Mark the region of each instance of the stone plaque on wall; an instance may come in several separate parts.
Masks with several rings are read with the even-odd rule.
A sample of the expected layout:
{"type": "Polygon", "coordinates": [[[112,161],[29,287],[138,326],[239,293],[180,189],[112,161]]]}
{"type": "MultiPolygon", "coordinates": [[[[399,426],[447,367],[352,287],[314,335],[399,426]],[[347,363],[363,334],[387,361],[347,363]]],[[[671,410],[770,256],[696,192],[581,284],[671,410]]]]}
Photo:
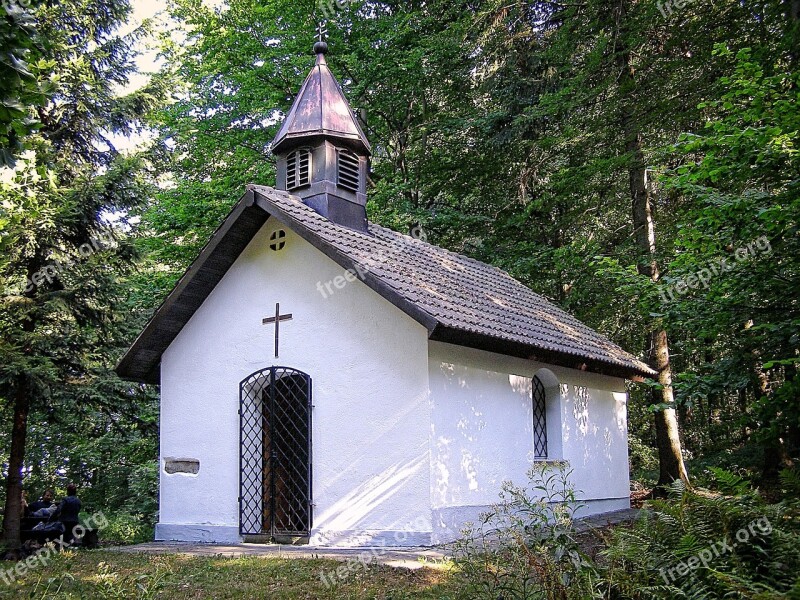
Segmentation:
{"type": "Polygon", "coordinates": [[[200,461],[196,459],[186,458],[175,459],[171,458],[165,458],[164,463],[164,469],[167,474],[174,474],[178,473],[191,474],[198,474],[200,466],[200,461]]]}

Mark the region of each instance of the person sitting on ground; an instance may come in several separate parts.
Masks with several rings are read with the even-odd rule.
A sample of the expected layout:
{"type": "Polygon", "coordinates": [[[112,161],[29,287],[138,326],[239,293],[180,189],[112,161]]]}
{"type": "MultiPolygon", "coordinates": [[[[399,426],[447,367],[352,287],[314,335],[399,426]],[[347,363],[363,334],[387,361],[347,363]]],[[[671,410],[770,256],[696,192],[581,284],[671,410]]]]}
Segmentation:
{"type": "Polygon", "coordinates": [[[67,487],[67,497],[62,500],[51,517],[51,520],[58,520],[63,524],[66,532],[65,539],[70,542],[72,541],[74,528],[79,524],[79,515],[81,508],[81,502],[77,496],[77,489],[75,484],[70,483],[67,487]]]}
{"type": "Polygon", "coordinates": [[[27,507],[31,515],[40,510],[45,508],[49,509],[53,504],[54,492],[49,489],[45,491],[40,499],[32,503],[27,507]]]}

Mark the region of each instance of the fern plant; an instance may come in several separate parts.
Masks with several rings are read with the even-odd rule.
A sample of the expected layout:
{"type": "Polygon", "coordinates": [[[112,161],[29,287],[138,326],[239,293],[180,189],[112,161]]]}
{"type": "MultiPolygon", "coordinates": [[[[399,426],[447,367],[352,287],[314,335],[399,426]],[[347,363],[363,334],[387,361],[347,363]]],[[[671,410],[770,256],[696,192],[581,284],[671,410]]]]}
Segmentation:
{"type": "Polygon", "coordinates": [[[617,528],[612,534],[609,546],[602,554],[601,575],[595,588],[595,596],[607,598],[752,598],[765,599],[789,597],[800,590],[800,515],[789,503],[767,504],[748,482],[729,472],[715,472],[719,487],[735,494],[725,494],[689,490],[679,482],[673,484],[668,499],[650,502],[632,528],[617,528]]]}
{"type": "Polygon", "coordinates": [[[751,489],[749,481],[730,471],[716,467],[709,467],[709,470],[713,475],[716,481],[716,486],[722,493],[730,495],[743,495],[748,493],[751,489]]]}
{"type": "Polygon", "coordinates": [[[792,469],[784,469],[779,473],[779,477],[781,484],[783,494],[787,502],[797,502],[800,497],[800,470],[796,468],[792,469]]]}
{"type": "MultiPolygon", "coordinates": [[[[650,501],[633,524],[599,532],[606,546],[594,563],[581,550],[575,534],[574,517],[579,504],[569,481],[569,472],[564,466],[539,465],[531,474],[531,486],[524,488],[506,484],[500,502],[456,544],[454,561],[463,580],[463,598],[493,600],[566,599],[706,599],[727,598],[769,600],[788,597],[800,600],[800,510],[796,494],[777,504],[768,504],[746,479],[727,471],[713,469],[716,490],[689,489],[679,480],[671,486],[667,499],[650,501]]],[[[784,489],[788,491],[799,482],[796,474],[783,474],[784,489]]]]}

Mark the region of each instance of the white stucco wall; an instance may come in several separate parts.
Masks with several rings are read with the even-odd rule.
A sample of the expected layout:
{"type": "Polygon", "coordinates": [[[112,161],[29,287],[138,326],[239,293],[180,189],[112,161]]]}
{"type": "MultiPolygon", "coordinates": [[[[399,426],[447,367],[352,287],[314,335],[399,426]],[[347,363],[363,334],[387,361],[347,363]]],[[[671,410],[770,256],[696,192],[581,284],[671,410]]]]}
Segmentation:
{"type": "Polygon", "coordinates": [[[454,539],[465,522],[476,519],[481,512],[497,501],[502,482],[510,480],[517,484],[526,484],[527,471],[533,462],[531,378],[537,374],[547,388],[547,408],[549,459],[567,459],[573,471],[572,482],[587,505],[584,515],[629,507],[629,485],[625,385],[624,380],[433,342],[429,346],[429,366],[431,417],[431,496],[434,544],[454,539]]]}
{"type": "Polygon", "coordinates": [[[318,288],[342,275],[342,268],[273,219],[269,220],[162,356],[160,520],[156,538],[230,542],[238,540],[239,452],[239,382],[257,370],[276,364],[309,373],[313,382],[313,522],[311,544],[362,545],[416,545],[453,539],[462,525],[497,500],[503,480],[524,483],[533,457],[531,377],[538,374],[547,387],[547,409],[550,458],[568,460],[574,472],[573,479],[591,514],[629,506],[625,384],[622,380],[429,341],[425,329],[357,280],[323,297],[318,288]],[[274,359],[274,325],[261,325],[262,318],[274,315],[275,302],[294,319],[281,324],[280,358],[274,359]],[[199,460],[198,474],[165,473],[166,459],[199,460]],[[269,235],[278,228],[286,230],[286,249],[276,253],[269,249],[269,235]]]}
{"type": "Polygon", "coordinates": [[[427,336],[425,329],[357,280],[325,298],[316,287],[342,275],[342,268],[272,218],[257,235],[162,356],[160,516],[157,539],[238,540],[239,415],[239,382],[255,371],[273,365],[289,366],[311,375],[313,382],[313,483],[314,516],[312,544],[423,543],[430,539],[430,476],[427,336]],[[201,461],[197,475],[166,474],[163,467],[166,458],[192,458],[201,461]],[[274,315],[276,301],[280,303],[282,313],[292,312],[293,320],[280,324],[280,359],[274,359],[274,325],[262,325],[262,318],[274,315]],[[277,228],[286,230],[286,248],[278,253],[269,250],[269,235],[277,228]]]}

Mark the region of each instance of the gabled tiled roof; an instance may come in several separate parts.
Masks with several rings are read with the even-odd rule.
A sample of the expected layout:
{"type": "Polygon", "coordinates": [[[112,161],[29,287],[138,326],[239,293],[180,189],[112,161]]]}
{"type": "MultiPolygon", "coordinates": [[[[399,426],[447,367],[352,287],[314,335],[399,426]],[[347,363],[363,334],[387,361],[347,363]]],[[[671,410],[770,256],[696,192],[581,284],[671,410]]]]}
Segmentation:
{"type": "Polygon", "coordinates": [[[331,222],[295,198],[267,188],[254,187],[255,191],[282,216],[281,220],[290,225],[287,218],[297,225],[292,230],[304,229],[353,261],[357,273],[369,273],[435,321],[435,326],[531,347],[529,355],[535,355],[538,348],[543,358],[552,352],[576,357],[575,365],[585,361],[606,363],[642,375],[652,375],[650,368],[612,342],[499,269],[481,262],[371,223],[368,235],[331,222]]]}
{"type": "Polygon", "coordinates": [[[157,383],[160,356],[268,217],[274,217],[342,266],[358,273],[366,284],[427,328],[430,339],[467,346],[563,366],[623,377],[651,376],[655,373],[644,363],[497,268],[373,224],[367,234],[334,224],[288,193],[261,186],[249,186],[247,193],[181,280],[119,364],[117,371],[122,377],[157,383]]]}

